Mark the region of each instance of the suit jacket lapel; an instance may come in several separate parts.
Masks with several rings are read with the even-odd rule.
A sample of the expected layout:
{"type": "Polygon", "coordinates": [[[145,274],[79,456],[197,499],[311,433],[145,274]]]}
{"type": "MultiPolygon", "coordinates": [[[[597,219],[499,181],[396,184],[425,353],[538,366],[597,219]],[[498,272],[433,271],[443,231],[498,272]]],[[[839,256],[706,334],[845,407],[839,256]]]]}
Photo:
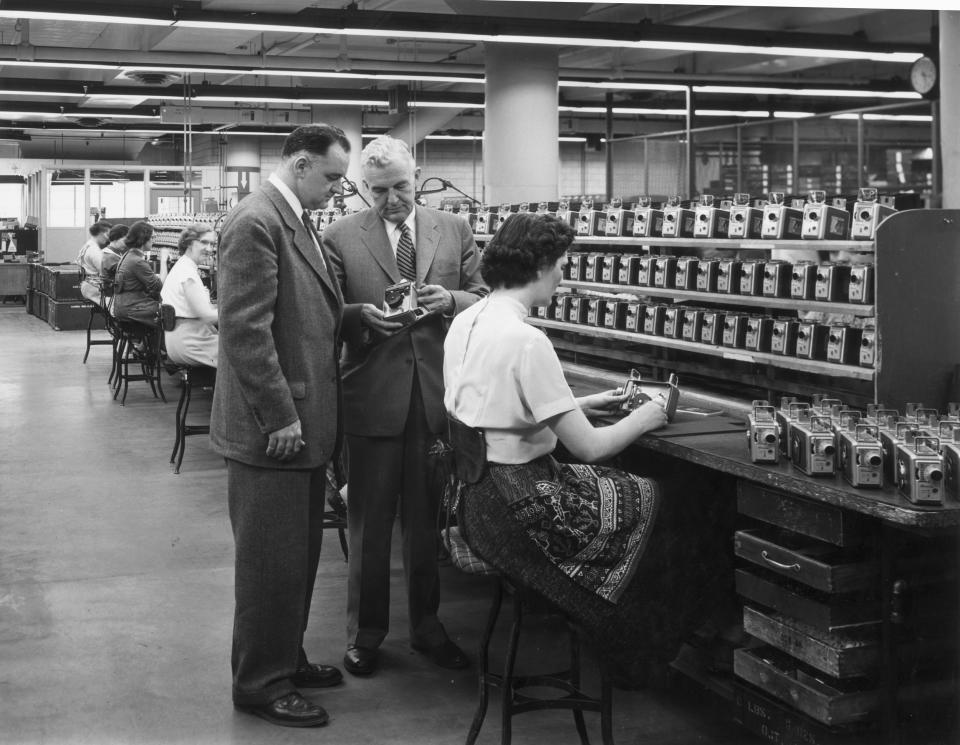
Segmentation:
{"type": "Polygon", "coordinates": [[[440,238],[440,231],[439,226],[433,215],[431,210],[418,206],[416,206],[416,258],[418,279],[425,280],[438,250],[440,238]]]}
{"type": "Polygon", "coordinates": [[[389,241],[383,221],[374,209],[368,209],[361,227],[361,241],[375,260],[394,283],[399,282],[401,278],[397,267],[395,255],[389,241]]]}
{"type": "Polygon", "coordinates": [[[339,288],[333,280],[324,262],[330,263],[325,255],[322,260],[309,230],[302,220],[300,216],[295,214],[287,201],[271,183],[267,182],[264,186],[264,191],[274,204],[287,227],[293,231],[294,235],[293,245],[301,254],[327,289],[333,296],[338,307],[343,305],[342,295],[339,288]]]}

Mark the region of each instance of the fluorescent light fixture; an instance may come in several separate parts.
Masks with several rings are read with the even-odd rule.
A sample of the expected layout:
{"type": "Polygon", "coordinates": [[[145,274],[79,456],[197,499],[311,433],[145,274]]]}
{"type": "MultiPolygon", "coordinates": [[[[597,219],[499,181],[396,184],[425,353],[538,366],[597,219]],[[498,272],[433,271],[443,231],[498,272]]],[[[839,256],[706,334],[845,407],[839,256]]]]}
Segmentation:
{"type": "Polygon", "coordinates": [[[783,119],[800,119],[814,116],[813,112],[785,111],[776,111],[772,113],[774,118],[783,119]]]}
{"type": "Polygon", "coordinates": [[[25,10],[0,10],[0,18],[78,22],[114,24],[163,26],[172,26],[175,22],[171,19],[156,19],[144,17],[85,14],[78,12],[29,11],[25,10]]]}
{"type": "Polygon", "coordinates": [[[16,60],[0,59],[0,66],[7,67],[33,67],[57,69],[78,69],[101,70],[114,70],[118,68],[117,64],[87,63],[68,61],[57,62],[47,61],[36,61],[16,60]]]}
{"type": "MultiPolygon", "coordinates": [[[[251,131],[231,129],[227,129],[209,133],[210,134],[225,135],[264,136],[286,137],[290,132],[251,131]]],[[[202,131],[202,133],[193,133],[195,134],[209,134],[202,131]]]]}
{"type": "Polygon", "coordinates": [[[769,118],[769,112],[764,110],[725,110],[703,109],[697,109],[694,115],[705,117],[730,117],[753,118],[769,118]]]}
{"type": "Polygon", "coordinates": [[[483,109],[486,105],[482,103],[465,103],[419,100],[407,102],[410,108],[441,108],[464,109],[483,109]]]}
{"type": "Polygon", "coordinates": [[[308,105],[366,106],[387,106],[389,102],[385,99],[377,100],[335,99],[316,99],[281,97],[248,97],[200,95],[192,97],[192,101],[213,101],[223,103],[227,102],[250,103],[288,103],[308,105]]]}
{"type": "Polygon", "coordinates": [[[50,91],[11,90],[0,90],[0,95],[20,97],[27,96],[50,97],[71,97],[82,98],[86,94],[72,92],[50,91]]]}
{"type": "Polygon", "coordinates": [[[565,88],[579,88],[625,90],[656,91],[670,91],[683,92],[687,90],[688,86],[679,84],[651,83],[641,83],[618,81],[579,81],[561,80],[558,87],[565,88]]]}
{"type": "MultiPolygon", "coordinates": [[[[683,117],[687,115],[687,110],[679,108],[651,108],[629,107],[613,107],[611,111],[615,114],[642,115],[676,117],[683,117]]],[[[733,110],[711,109],[695,109],[695,115],[702,117],[731,117],[754,118],[770,118],[770,113],[764,110],[733,110]]],[[[558,111],[576,113],[606,113],[607,109],[603,107],[583,106],[560,106],[558,111]]],[[[811,114],[801,114],[798,116],[808,116],[811,114]]]]}
{"type": "Polygon", "coordinates": [[[907,115],[885,114],[866,113],[859,115],[856,113],[843,113],[830,116],[831,119],[846,120],[857,120],[861,115],[864,120],[873,121],[912,122],[929,123],[933,121],[932,115],[907,115]]]}
{"type": "Polygon", "coordinates": [[[474,141],[483,140],[482,136],[472,135],[428,135],[424,138],[427,140],[460,141],[474,141]]]}
{"type": "Polygon", "coordinates": [[[424,74],[363,73],[288,69],[193,67],[168,67],[164,66],[132,67],[125,66],[120,68],[123,74],[134,72],[168,72],[182,75],[189,74],[213,74],[288,77],[301,77],[352,80],[372,80],[451,83],[484,85],[485,77],[462,77],[424,74]]]}
{"type": "MultiPolygon", "coordinates": [[[[629,48],[687,52],[738,53],[782,57],[789,56],[813,58],[863,60],[896,63],[911,63],[921,56],[921,52],[875,52],[854,50],[748,46],[744,45],[691,42],[657,41],[642,41],[619,45],[629,48]]],[[[590,45],[585,39],[576,44],[580,46],[590,45]]]]}
{"type": "MultiPolygon", "coordinates": [[[[142,94],[117,94],[105,93],[92,93],[86,94],[85,98],[103,103],[114,102],[122,102],[131,105],[138,105],[151,98],[142,94]]],[[[182,98],[182,95],[175,95],[171,94],[170,96],[164,96],[164,98],[182,98]]]]}
{"type": "Polygon", "coordinates": [[[810,97],[868,98],[921,99],[920,94],[910,91],[872,91],[853,89],[805,89],[747,86],[701,85],[703,86],[693,86],[694,93],[737,94],[810,97]]]}

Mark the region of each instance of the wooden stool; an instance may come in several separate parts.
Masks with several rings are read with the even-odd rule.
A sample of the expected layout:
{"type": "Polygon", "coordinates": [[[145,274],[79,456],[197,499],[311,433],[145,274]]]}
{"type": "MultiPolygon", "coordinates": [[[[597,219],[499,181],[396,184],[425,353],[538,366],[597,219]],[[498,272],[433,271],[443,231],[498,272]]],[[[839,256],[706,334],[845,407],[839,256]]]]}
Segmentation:
{"type": "Polygon", "coordinates": [[[583,712],[600,712],[602,745],[613,745],[612,724],[612,681],[605,667],[601,665],[600,695],[596,698],[581,691],[580,637],[578,630],[563,611],[532,590],[513,583],[471,551],[460,535],[457,527],[446,530],[452,563],[466,573],[489,575],[492,582],[492,598],[487,620],[480,642],[478,660],[479,699],[477,709],[466,739],[466,745],[475,743],[485,718],[491,689],[499,688],[501,701],[501,745],[510,745],[512,738],[512,718],[522,713],[552,709],[572,710],[575,725],[582,745],[589,745],[583,712]],[[532,675],[518,675],[515,666],[524,614],[532,607],[545,610],[548,614],[562,617],[567,629],[570,654],[568,668],[554,672],[532,675]],[[511,625],[502,673],[491,672],[489,668],[489,646],[501,609],[505,592],[512,596],[511,625]],[[534,687],[556,689],[561,695],[551,698],[543,698],[526,695],[522,691],[534,687]]]}
{"type": "Polygon", "coordinates": [[[146,381],[150,386],[154,396],[166,402],[161,382],[162,336],[161,329],[145,325],[135,321],[115,320],[119,333],[116,361],[116,370],[113,381],[115,401],[123,387],[123,396],[120,404],[124,406],[130,381],[146,381]],[[139,372],[131,372],[131,367],[139,368],[139,372]]]}
{"type": "Polygon", "coordinates": [[[109,339],[96,339],[92,338],[92,334],[95,318],[99,317],[104,319],[104,328],[110,333],[110,320],[109,315],[104,309],[102,303],[97,303],[91,300],[87,299],[86,300],[90,307],[90,311],[89,318],[86,330],[86,346],[85,353],[83,357],[83,365],[87,361],[91,346],[104,345],[114,346],[114,341],[112,332],[109,339]]]}
{"type": "Polygon", "coordinates": [[[194,383],[207,387],[213,387],[216,376],[216,368],[205,366],[170,366],[168,371],[179,376],[181,383],[181,391],[176,412],[175,425],[176,434],[174,447],[169,462],[176,465],[174,473],[179,474],[185,449],[185,443],[188,436],[200,434],[209,434],[209,423],[190,425],[186,423],[194,383]]]}

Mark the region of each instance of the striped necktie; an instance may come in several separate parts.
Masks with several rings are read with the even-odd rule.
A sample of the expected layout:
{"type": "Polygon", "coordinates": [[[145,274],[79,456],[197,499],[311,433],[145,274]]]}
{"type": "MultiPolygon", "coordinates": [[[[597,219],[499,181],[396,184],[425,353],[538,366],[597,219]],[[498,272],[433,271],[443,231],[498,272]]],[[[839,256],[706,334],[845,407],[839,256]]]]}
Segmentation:
{"type": "Polygon", "coordinates": [[[415,250],[409,227],[406,223],[402,223],[397,227],[401,234],[397,245],[396,254],[397,264],[401,277],[412,281],[416,281],[416,267],[415,250]]]}

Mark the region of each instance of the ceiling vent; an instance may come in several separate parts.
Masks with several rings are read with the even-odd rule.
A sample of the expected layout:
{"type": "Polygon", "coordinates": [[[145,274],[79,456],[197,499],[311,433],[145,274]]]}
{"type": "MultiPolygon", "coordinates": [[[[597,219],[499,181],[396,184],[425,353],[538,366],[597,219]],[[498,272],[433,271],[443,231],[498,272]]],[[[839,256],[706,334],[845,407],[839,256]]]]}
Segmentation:
{"type": "Polygon", "coordinates": [[[67,118],[82,127],[102,127],[108,120],[103,118],[84,116],[68,116],[67,118]]]}
{"type": "Polygon", "coordinates": [[[119,77],[147,86],[167,86],[179,80],[183,77],[179,74],[167,71],[154,71],[142,70],[132,70],[123,72],[119,77]]]}

